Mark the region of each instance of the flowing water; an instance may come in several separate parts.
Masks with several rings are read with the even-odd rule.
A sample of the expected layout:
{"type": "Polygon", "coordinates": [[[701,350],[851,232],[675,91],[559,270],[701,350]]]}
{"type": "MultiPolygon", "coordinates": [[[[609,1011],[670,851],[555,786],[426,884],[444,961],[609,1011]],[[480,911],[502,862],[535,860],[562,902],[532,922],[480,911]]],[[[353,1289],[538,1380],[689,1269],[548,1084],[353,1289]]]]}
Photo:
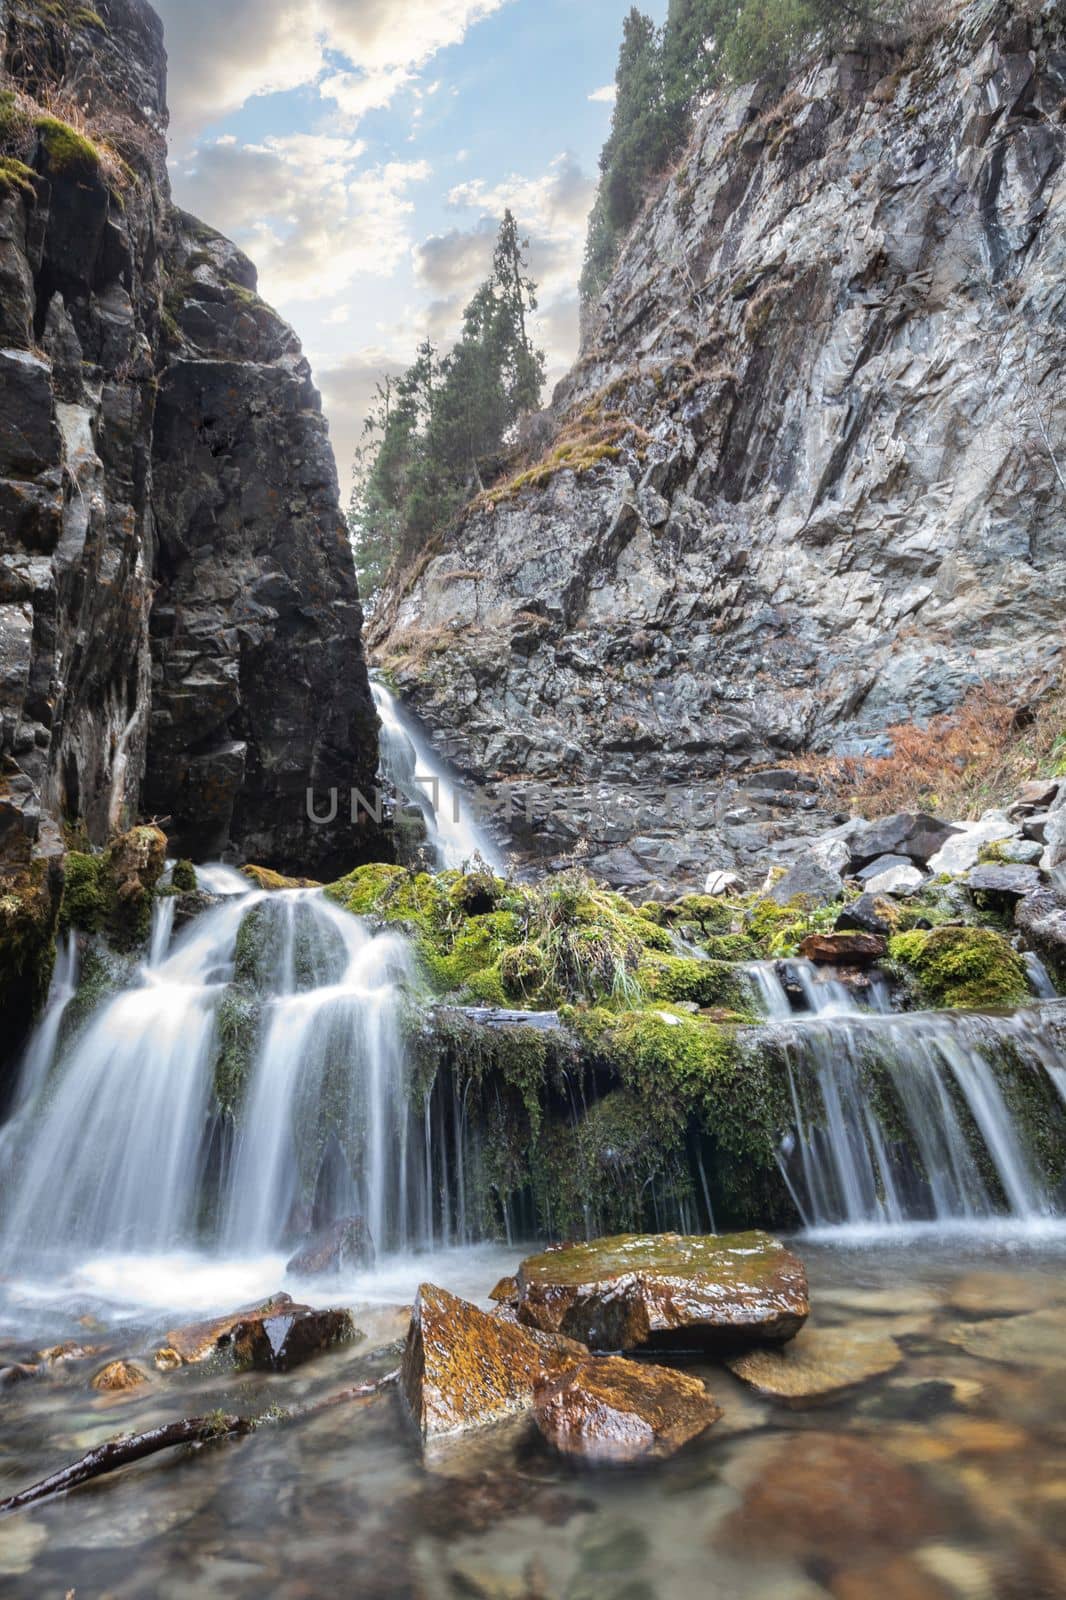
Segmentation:
{"type": "Polygon", "coordinates": [[[415,722],[405,714],[393,695],[380,681],[373,680],[372,691],[380,722],[381,771],[383,779],[422,814],[439,869],[470,867],[477,856],[496,872],[505,871],[504,857],[474,818],[472,803],[455,776],[442,761],[415,722]]]}

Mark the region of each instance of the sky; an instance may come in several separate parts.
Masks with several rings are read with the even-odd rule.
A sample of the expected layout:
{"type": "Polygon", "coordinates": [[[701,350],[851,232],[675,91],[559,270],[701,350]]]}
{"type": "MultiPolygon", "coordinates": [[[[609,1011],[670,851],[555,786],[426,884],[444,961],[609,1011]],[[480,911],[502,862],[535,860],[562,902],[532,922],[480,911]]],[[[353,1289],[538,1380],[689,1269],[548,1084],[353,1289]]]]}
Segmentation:
{"type": "MultiPolygon", "coordinates": [[[[376,380],[407,365],[425,335],[446,346],[454,340],[464,306],[488,270],[498,220],[509,205],[530,242],[531,269],[541,288],[536,334],[547,352],[550,384],[565,372],[577,349],[577,290],[588,210],[594,197],[598,153],[609,130],[614,70],[628,0],[153,0],[167,27],[171,173],[176,202],[235,240],[258,264],[261,294],[294,325],[312,362],[329,421],[345,498],[353,459],[376,380]]],[[[667,0],[654,0],[643,7],[661,21],[667,0]]]]}

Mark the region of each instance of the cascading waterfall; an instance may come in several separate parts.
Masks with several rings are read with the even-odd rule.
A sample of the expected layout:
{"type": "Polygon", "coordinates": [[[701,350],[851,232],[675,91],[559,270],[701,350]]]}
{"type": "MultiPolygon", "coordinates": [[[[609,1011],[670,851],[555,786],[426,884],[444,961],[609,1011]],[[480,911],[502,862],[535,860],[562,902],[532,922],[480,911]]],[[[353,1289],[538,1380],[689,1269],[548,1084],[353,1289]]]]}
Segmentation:
{"type": "Polygon", "coordinates": [[[399,794],[422,813],[439,868],[460,869],[478,856],[495,871],[505,870],[500,853],[472,818],[470,802],[417,726],[404,715],[397,701],[380,681],[372,680],[372,693],[381,724],[380,743],[382,776],[399,794]]]}
{"type": "Polygon", "coordinates": [[[825,977],[807,962],[755,963],[746,970],[769,1022],[760,1047],[770,1042],[784,1059],[795,1123],[780,1152],[779,1165],[805,1224],[821,1228],[840,1224],[886,1226],[917,1220],[942,1223],[988,1220],[1005,1215],[1018,1222],[1039,1224],[1056,1213],[1038,1164],[1006,1099],[996,1072],[996,1060],[1008,1054],[1022,1069],[1046,1076],[1066,1100],[1066,1066],[1044,1037],[1044,1007],[1032,1006],[1007,1017],[960,1013],[888,1013],[884,987],[872,986],[864,1009],[846,984],[825,977]]]}
{"type": "Polygon", "coordinates": [[[49,1006],[26,1057],[18,1104],[1,1146],[7,1196],[0,1246],[7,1261],[97,1249],[143,1254],[206,1244],[236,1255],[281,1249],[316,1223],[359,1214],[383,1249],[434,1242],[436,1153],[421,1148],[421,1117],[411,1110],[398,1014],[409,958],[402,938],[373,932],[314,890],[265,895],[221,868],[203,872],[200,884],[229,891],[170,944],[174,900],[158,903],[149,959],[131,987],[101,1005],[74,1039],[63,1039],[62,1021],[74,989],[74,945],[65,946],[49,1006]],[[260,1012],[259,1044],[251,1050],[234,1137],[220,1137],[215,1078],[223,1042],[223,1002],[242,993],[240,943],[251,939],[259,953],[253,1010],[260,1012]]]}

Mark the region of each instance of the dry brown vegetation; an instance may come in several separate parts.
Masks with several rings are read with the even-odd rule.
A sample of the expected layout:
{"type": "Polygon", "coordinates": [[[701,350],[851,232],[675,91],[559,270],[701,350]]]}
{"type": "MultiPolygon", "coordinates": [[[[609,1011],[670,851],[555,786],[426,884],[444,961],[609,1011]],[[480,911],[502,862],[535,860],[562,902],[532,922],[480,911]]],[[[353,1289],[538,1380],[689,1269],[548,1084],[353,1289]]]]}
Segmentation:
{"type": "Polygon", "coordinates": [[[887,731],[894,753],[875,758],[807,756],[795,765],[818,779],[825,797],[870,817],[908,810],[925,810],[962,819],[979,816],[985,809],[1010,802],[1022,782],[1038,776],[1066,775],[1066,687],[1060,685],[1021,705],[1008,687],[986,684],[975,687],[955,711],[935,718],[923,727],[913,723],[891,726],[887,731]]]}

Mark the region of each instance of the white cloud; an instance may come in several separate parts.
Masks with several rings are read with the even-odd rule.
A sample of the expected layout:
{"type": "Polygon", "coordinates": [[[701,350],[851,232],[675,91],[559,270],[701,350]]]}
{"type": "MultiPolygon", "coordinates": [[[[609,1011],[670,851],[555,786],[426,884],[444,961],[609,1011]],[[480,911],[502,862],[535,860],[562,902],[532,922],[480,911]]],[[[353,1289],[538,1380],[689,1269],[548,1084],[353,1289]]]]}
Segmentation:
{"type": "Polygon", "coordinates": [[[360,165],[366,150],[360,140],[296,133],[251,145],[216,141],[200,147],[177,174],[181,202],[209,222],[219,222],[256,261],[265,298],[290,303],[339,294],[361,273],[387,277],[410,250],[411,186],[429,177],[430,167],[422,161],[360,165]]]}
{"type": "Polygon", "coordinates": [[[374,402],[376,386],[387,374],[397,376],[413,356],[413,351],[403,359],[382,346],[367,346],[332,361],[320,357],[314,361],[316,382],[322,392],[324,408],[329,418],[332,442],[337,459],[343,499],[347,499],[351,486],[351,473],[356,451],[362,441],[364,421],[374,402]]]}
{"type": "Polygon", "coordinates": [[[438,51],[460,42],[470,27],[502,7],[508,0],[224,0],[155,0],[165,25],[169,59],[170,97],[179,142],[186,142],[195,132],[240,107],[252,97],[318,83],[323,96],[336,100],[345,114],[355,118],[387,104],[438,51]],[[331,70],[331,57],[346,57],[351,70],[331,70]]]}
{"type": "Polygon", "coordinates": [[[602,86],[591,92],[587,97],[590,102],[610,104],[614,104],[617,97],[617,86],[613,82],[602,86]]]}

